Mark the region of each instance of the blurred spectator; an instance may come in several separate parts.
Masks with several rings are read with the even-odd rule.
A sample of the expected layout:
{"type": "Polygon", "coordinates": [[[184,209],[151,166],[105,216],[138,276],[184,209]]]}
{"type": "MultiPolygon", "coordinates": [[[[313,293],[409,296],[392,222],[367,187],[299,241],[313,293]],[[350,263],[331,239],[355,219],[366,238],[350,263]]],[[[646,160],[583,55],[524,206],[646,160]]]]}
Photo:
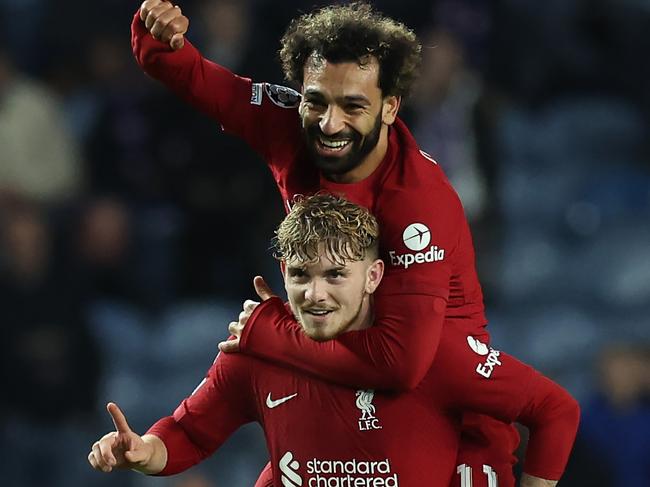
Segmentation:
{"type": "Polygon", "coordinates": [[[207,478],[199,474],[193,474],[182,478],[175,482],[173,487],[215,487],[215,484],[207,479],[207,478]]]}
{"type": "Polygon", "coordinates": [[[193,31],[200,33],[201,38],[200,43],[202,52],[208,58],[235,72],[242,72],[241,69],[246,69],[245,64],[250,56],[249,49],[251,45],[250,39],[251,19],[248,2],[240,0],[204,0],[198,6],[199,14],[195,17],[197,21],[193,26],[193,31]]]}
{"type": "MultiPolygon", "coordinates": [[[[92,110],[89,104],[79,104],[77,115],[90,114],[95,121],[87,132],[85,145],[91,194],[110,194],[130,211],[132,243],[128,274],[148,306],[161,306],[179,295],[193,297],[238,297],[249,289],[251,277],[273,264],[265,252],[274,224],[280,219],[281,203],[275,192],[270,174],[263,163],[241,141],[225,136],[213,122],[199,116],[184,103],[170,97],[138,72],[137,81],[132,78],[134,64],[127,47],[116,37],[102,36],[92,41],[90,55],[94,87],[90,91],[99,102],[92,110]],[[239,222],[257,212],[257,224],[243,228],[239,222]],[[238,227],[238,238],[229,238],[226,233],[238,227]]],[[[207,9],[226,9],[228,18],[239,18],[246,11],[238,5],[211,1],[202,5],[207,9]]],[[[237,25],[229,26],[228,39],[236,40],[235,54],[247,35],[244,21],[234,21],[237,25]]],[[[224,34],[213,27],[209,34],[222,36],[213,42],[218,45],[224,34]]],[[[205,34],[209,46],[211,37],[205,34]]]]}
{"type": "MultiPolygon", "coordinates": [[[[100,369],[100,357],[95,343],[91,338],[84,319],[82,292],[74,275],[68,272],[66,264],[56,256],[53,237],[38,208],[26,203],[15,203],[5,208],[2,216],[0,292],[0,308],[4,311],[1,323],[3,336],[0,366],[4,390],[1,401],[4,425],[2,441],[11,446],[2,455],[9,458],[7,471],[2,473],[3,486],[60,485],[64,477],[75,478],[73,472],[61,462],[63,439],[69,437],[71,428],[94,410],[100,369]]],[[[76,452],[74,441],[69,447],[76,452]]]]}
{"type": "Polygon", "coordinates": [[[66,128],[60,102],[52,91],[45,85],[24,75],[17,71],[8,54],[0,47],[0,146],[2,150],[2,161],[0,165],[0,195],[13,194],[49,204],[59,204],[75,196],[81,182],[81,172],[78,148],[66,128]]]}
{"type": "Polygon", "coordinates": [[[463,47],[465,64],[474,72],[485,71],[490,44],[489,39],[492,27],[491,11],[495,3],[488,0],[435,0],[430,7],[432,11],[435,24],[442,30],[451,33],[463,47]]]}
{"type": "Polygon", "coordinates": [[[581,423],[580,440],[584,447],[590,448],[600,464],[607,470],[612,479],[609,487],[623,487],[647,485],[650,474],[650,352],[649,346],[631,345],[620,347],[609,347],[601,356],[599,365],[600,393],[584,404],[581,423]]]}
{"type": "Polygon", "coordinates": [[[33,75],[41,73],[46,54],[43,48],[44,37],[43,32],[47,17],[47,11],[44,0],[0,0],[0,21],[5,27],[0,35],[0,46],[11,52],[19,53],[16,59],[16,63],[19,67],[33,75]]]}
{"type": "Polygon", "coordinates": [[[86,276],[86,291],[91,300],[102,299],[137,302],[140,297],[134,287],[133,270],[130,265],[131,237],[131,224],[128,210],[118,201],[106,197],[87,203],[80,218],[77,240],[72,242],[72,251],[78,260],[79,274],[86,276]]]}
{"type": "Polygon", "coordinates": [[[468,217],[473,220],[480,216],[486,205],[487,190],[478,162],[474,120],[476,108],[482,87],[480,78],[466,66],[463,47],[451,32],[432,29],[423,39],[423,58],[422,73],[413,97],[414,122],[413,132],[422,149],[430,154],[443,168],[460,197],[468,217]]]}

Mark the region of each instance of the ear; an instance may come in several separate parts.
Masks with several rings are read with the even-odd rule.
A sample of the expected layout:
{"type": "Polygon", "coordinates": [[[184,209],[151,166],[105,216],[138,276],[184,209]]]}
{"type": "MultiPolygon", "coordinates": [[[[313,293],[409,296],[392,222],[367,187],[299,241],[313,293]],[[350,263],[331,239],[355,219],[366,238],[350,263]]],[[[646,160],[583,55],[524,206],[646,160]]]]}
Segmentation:
{"type": "Polygon", "coordinates": [[[382,106],[382,122],[387,125],[392,125],[394,122],[400,107],[401,103],[401,97],[397,96],[387,96],[383,99],[382,106]]]}
{"type": "Polygon", "coordinates": [[[380,259],[377,259],[371,263],[367,270],[366,275],[366,280],[365,291],[369,294],[373,294],[376,290],[380,283],[383,277],[384,271],[384,261],[380,259]]]}

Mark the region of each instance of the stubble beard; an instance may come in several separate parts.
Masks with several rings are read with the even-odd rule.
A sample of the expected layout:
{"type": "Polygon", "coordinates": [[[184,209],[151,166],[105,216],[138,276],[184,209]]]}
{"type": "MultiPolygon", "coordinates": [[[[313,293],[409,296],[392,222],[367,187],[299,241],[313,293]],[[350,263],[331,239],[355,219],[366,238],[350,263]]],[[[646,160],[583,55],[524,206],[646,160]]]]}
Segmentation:
{"type": "Polygon", "coordinates": [[[378,144],[382,126],[381,111],[377,116],[372,130],[365,136],[353,129],[343,138],[340,133],[335,137],[340,139],[349,138],[352,140],[352,147],[349,154],[343,157],[338,157],[334,156],[328,157],[320,155],[315,148],[318,139],[321,135],[325,137],[322,133],[317,122],[303,129],[305,134],[306,144],[311,158],[313,162],[322,172],[326,176],[339,176],[347,173],[360,166],[366,158],[378,144]]]}
{"type": "Polygon", "coordinates": [[[332,340],[344,333],[356,322],[362,311],[364,302],[364,294],[363,291],[358,308],[354,314],[342,324],[335,327],[330,331],[328,330],[329,326],[321,327],[315,327],[311,328],[306,326],[301,314],[301,318],[298,319],[303,329],[303,332],[311,339],[318,342],[324,342],[332,340]]]}

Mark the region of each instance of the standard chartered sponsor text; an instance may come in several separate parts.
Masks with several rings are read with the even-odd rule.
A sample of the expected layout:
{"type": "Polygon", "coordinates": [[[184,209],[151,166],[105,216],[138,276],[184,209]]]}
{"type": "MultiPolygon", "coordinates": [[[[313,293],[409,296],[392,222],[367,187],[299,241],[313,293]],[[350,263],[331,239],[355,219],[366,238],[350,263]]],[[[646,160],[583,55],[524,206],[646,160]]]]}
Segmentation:
{"type": "Polygon", "coordinates": [[[307,472],[310,476],[308,486],[313,487],[399,487],[399,482],[397,473],[391,474],[390,460],[374,461],[360,461],[353,459],[345,461],[341,460],[325,460],[313,459],[306,462],[307,472]],[[357,476],[362,474],[364,477],[357,476]]]}

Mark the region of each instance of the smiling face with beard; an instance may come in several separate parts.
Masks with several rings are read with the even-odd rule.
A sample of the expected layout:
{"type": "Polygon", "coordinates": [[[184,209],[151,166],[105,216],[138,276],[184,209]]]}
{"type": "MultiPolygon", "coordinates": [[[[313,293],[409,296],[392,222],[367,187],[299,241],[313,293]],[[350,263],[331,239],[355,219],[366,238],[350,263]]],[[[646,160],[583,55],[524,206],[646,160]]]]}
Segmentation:
{"type": "Polygon", "coordinates": [[[379,113],[375,119],[375,124],[369,133],[365,135],[353,128],[347,129],[333,135],[329,136],[322,131],[318,122],[314,122],[305,128],[304,132],[308,149],[315,165],[328,177],[342,176],[360,166],[377,145],[379,140],[382,126],[381,116],[379,113]],[[345,144],[342,149],[329,147],[334,144],[345,144]]]}
{"type": "Polygon", "coordinates": [[[378,84],[379,74],[379,63],[370,56],[364,63],[354,62],[333,63],[313,54],[306,64],[303,85],[303,95],[300,110],[306,145],[313,162],[327,178],[339,182],[354,182],[369,176],[380,163],[387,149],[388,125],[393,124],[399,105],[399,99],[393,96],[383,97],[378,84]]]}

